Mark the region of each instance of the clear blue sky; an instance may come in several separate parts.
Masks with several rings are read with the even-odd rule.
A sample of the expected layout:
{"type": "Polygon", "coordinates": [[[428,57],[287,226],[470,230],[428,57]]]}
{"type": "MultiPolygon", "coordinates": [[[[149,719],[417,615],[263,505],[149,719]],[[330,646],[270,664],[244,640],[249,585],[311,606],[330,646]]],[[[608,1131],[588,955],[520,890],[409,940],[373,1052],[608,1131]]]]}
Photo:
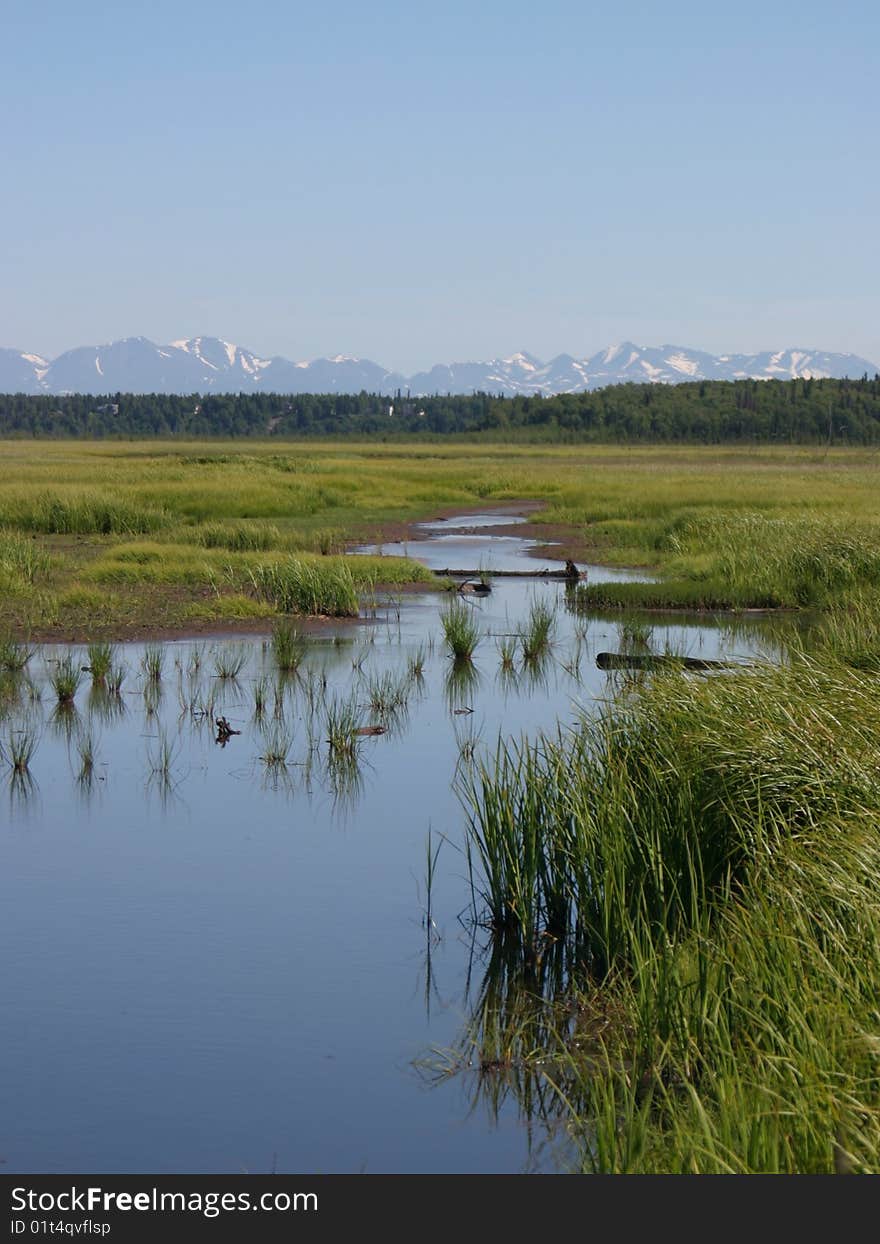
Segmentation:
{"type": "Polygon", "coordinates": [[[875,0],[612,3],[500,0],[294,2],[171,0],[26,4],[0,0],[4,52],[0,85],[0,222],[0,344],[52,355],[76,345],[142,334],[160,342],[191,335],[219,335],[260,352],[304,359],[342,351],[408,371],[442,360],[485,358],[525,348],[545,358],[562,350],[581,356],[626,337],[647,345],[673,342],[716,351],[811,346],[856,352],[880,363],[880,175],[878,171],[880,6],[875,0]]]}

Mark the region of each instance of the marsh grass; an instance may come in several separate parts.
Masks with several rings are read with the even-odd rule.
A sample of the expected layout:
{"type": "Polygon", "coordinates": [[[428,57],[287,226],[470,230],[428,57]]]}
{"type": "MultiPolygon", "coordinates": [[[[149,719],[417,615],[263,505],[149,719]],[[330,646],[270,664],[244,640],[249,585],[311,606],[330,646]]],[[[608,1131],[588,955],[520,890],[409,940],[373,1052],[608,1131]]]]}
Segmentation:
{"type": "Polygon", "coordinates": [[[200,545],[207,548],[221,548],[236,552],[264,551],[277,548],[282,545],[282,536],[277,526],[270,524],[266,525],[248,524],[240,522],[210,522],[197,527],[195,537],[200,545]]]}
{"type": "Polygon", "coordinates": [[[214,669],[215,677],[222,681],[236,681],[247,663],[248,657],[248,649],[242,645],[231,645],[223,644],[215,651],[214,660],[214,669]]]}
{"type": "Polygon", "coordinates": [[[366,678],[365,691],[367,705],[373,714],[382,719],[387,720],[405,712],[408,706],[409,694],[409,680],[408,676],[398,677],[388,670],[380,674],[371,674],[366,678]]]}
{"type": "Polygon", "coordinates": [[[789,665],[703,680],[660,675],[599,719],[536,741],[500,744],[495,758],[460,774],[469,823],[466,851],[473,883],[474,919],[486,923],[506,955],[526,969],[542,961],[548,941],[580,969],[581,1014],[614,1011],[588,1045],[561,1042],[567,1067],[548,1076],[582,1130],[585,1167],[602,1171],[776,1171],[877,1170],[880,1151],[880,1094],[870,1039],[880,978],[880,802],[875,759],[880,716],[871,676],[795,654],[789,665]]]}
{"type": "Polygon", "coordinates": [[[109,693],[117,697],[121,695],[122,686],[126,676],[126,667],[120,663],[114,663],[111,667],[106,678],[106,686],[109,693]]]}
{"type": "Polygon", "coordinates": [[[9,768],[13,775],[24,775],[29,773],[30,765],[37,748],[40,736],[37,728],[33,723],[28,723],[17,729],[10,729],[5,744],[0,740],[0,758],[9,768]]]}
{"type": "Polygon", "coordinates": [[[87,661],[93,682],[99,682],[104,683],[110,674],[114,664],[115,652],[113,646],[106,642],[92,642],[87,647],[87,661]]]}
{"type": "Polygon", "coordinates": [[[126,500],[92,492],[71,489],[63,493],[44,492],[35,496],[23,495],[0,502],[0,522],[24,531],[57,534],[107,534],[129,535],[155,531],[166,525],[169,517],[166,512],[126,500]]]}
{"type": "Polygon", "coordinates": [[[420,644],[416,651],[407,655],[407,677],[411,682],[419,683],[423,680],[424,676],[425,665],[427,660],[427,648],[425,644],[420,644]]]}
{"type": "Polygon", "coordinates": [[[458,662],[470,662],[481,638],[479,625],[470,607],[457,600],[452,600],[441,613],[440,618],[445,642],[453,659],[458,662]]]}
{"type": "Polygon", "coordinates": [[[18,643],[8,634],[0,637],[0,671],[12,673],[20,673],[25,669],[33,654],[33,648],[25,643],[18,643]]]}
{"type": "Polygon", "coordinates": [[[258,596],[269,601],[282,612],[315,616],[356,617],[359,611],[358,595],[352,571],[345,562],[305,561],[294,557],[280,563],[260,564],[250,568],[249,575],[252,586],[258,596]]]}
{"type": "Polygon", "coordinates": [[[330,754],[337,758],[342,757],[355,758],[360,750],[361,738],[356,733],[362,723],[360,710],[355,697],[336,694],[327,699],[324,713],[325,735],[330,754]]]}
{"type": "Polygon", "coordinates": [[[273,627],[271,643],[272,652],[276,666],[281,672],[292,673],[298,670],[305,656],[306,648],[306,641],[294,624],[287,620],[282,620],[273,627]]]}
{"type": "Polygon", "coordinates": [[[50,566],[50,556],[31,539],[27,538],[15,531],[0,530],[0,584],[5,583],[5,587],[14,589],[18,585],[32,585],[49,572],[50,566]]]}
{"type": "Polygon", "coordinates": [[[552,645],[556,630],[556,609],[544,600],[534,599],[530,603],[528,616],[524,624],[519,628],[518,637],[524,661],[532,662],[546,654],[552,645]]]}
{"type": "Polygon", "coordinates": [[[141,659],[141,669],[148,683],[157,684],[161,682],[165,660],[165,649],[160,645],[151,644],[146,646],[141,659]]]}
{"type": "Polygon", "coordinates": [[[56,660],[50,679],[56,697],[59,705],[67,705],[72,704],[82,680],[82,671],[78,660],[69,653],[56,660]]]}
{"type": "Polygon", "coordinates": [[[286,767],[294,741],[293,731],[286,725],[276,721],[263,734],[263,749],[259,758],[266,767],[275,769],[286,767]]]}

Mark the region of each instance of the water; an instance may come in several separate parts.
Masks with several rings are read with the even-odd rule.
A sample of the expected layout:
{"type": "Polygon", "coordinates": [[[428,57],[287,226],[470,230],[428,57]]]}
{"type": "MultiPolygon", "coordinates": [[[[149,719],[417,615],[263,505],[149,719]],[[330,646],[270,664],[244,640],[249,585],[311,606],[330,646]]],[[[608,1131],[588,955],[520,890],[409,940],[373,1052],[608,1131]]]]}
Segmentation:
{"type": "MultiPolygon", "coordinates": [[[[370,624],[343,624],[311,643],[299,677],[283,684],[276,718],[272,651],[252,638],[167,644],[159,693],[140,672],[143,644],[117,648],[128,673],[119,699],[94,693],[86,673],[72,712],[57,711],[49,679],[61,650],[45,647],[29,663],[32,684],[0,706],[0,740],[8,752],[17,731],[33,726],[40,735],[27,780],[4,768],[0,823],[0,905],[4,948],[0,968],[5,1019],[0,1088],[0,1157],[7,1172],[503,1172],[565,1169],[571,1157],[563,1135],[520,1106],[513,1084],[464,1063],[480,1061],[462,1040],[482,989],[493,985],[484,933],[473,925],[461,846],[464,819],[455,784],[470,753],[490,754],[498,738],[572,723],[609,694],[609,676],[595,668],[595,653],[618,646],[614,622],[579,619],[565,611],[564,584],[499,579],[490,596],[471,603],[484,630],[471,680],[454,678],[437,617],[448,598],[432,593],[383,602],[370,624]],[[514,634],[533,598],[560,603],[552,658],[538,671],[504,675],[497,645],[514,634]],[[385,720],[386,733],[360,740],[355,764],[331,761],[324,708],[335,696],[355,699],[362,724],[385,720]],[[424,675],[407,680],[405,708],[382,720],[368,705],[378,680],[406,681],[408,662],[421,659],[424,675]],[[428,831],[439,850],[431,899],[433,924],[425,921],[428,831]],[[225,650],[245,654],[237,680],[218,679],[214,665],[225,650]],[[213,712],[239,731],[222,747],[202,710],[214,695],[213,712]],[[272,684],[263,722],[254,717],[254,691],[265,676],[272,684]],[[270,766],[262,758],[279,740],[290,748],[286,766],[270,766]],[[81,748],[89,729],[96,749],[91,777],[83,771],[81,748]]],[[[756,631],[733,633],[706,621],[655,624],[654,646],[705,656],[746,657],[756,649],[756,631]]],[[[444,537],[479,541],[467,548],[478,564],[523,568],[527,551],[471,534],[489,516],[471,516],[467,536],[443,523],[444,537]]],[[[410,545],[409,553],[446,563],[448,543],[410,545]]]]}

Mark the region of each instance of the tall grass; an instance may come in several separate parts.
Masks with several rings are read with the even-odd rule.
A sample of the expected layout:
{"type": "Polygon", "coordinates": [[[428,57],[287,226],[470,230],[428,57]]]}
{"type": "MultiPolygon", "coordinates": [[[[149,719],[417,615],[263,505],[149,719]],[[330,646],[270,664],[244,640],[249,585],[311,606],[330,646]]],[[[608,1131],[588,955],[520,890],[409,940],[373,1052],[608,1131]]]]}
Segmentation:
{"type": "Polygon", "coordinates": [[[56,661],[50,680],[59,705],[65,705],[72,704],[82,679],[82,672],[78,661],[73,655],[68,653],[56,661]]]}
{"type": "Polygon", "coordinates": [[[35,725],[27,724],[18,729],[11,729],[7,737],[6,743],[0,742],[0,757],[8,766],[14,775],[24,775],[29,773],[30,765],[39,741],[39,733],[35,725]]]}
{"type": "Polygon", "coordinates": [[[133,503],[128,500],[88,491],[69,491],[63,494],[47,492],[33,496],[23,496],[7,499],[0,503],[0,522],[24,531],[60,534],[111,534],[128,535],[155,531],[167,524],[169,516],[162,510],[133,503]]]}
{"type": "Polygon", "coordinates": [[[305,655],[306,647],[306,641],[294,625],[287,620],[283,620],[273,627],[271,644],[273,656],[278,669],[285,673],[293,673],[299,668],[305,655]]]}
{"type": "Polygon", "coordinates": [[[456,600],[452,600],[441,613],[440,618],[445,641],[451,656],[457,661],[470,661],[480,640],[480,628],[470,607],[456,600]]]}
{"type": "Polygon", "coordinates": [[[359,609],[358,597],[351,569],[343,562],[326,563],[318,561],[312,562],[292,558],[279,564],[260,564],[249,569],[250,580],[257,595],[273,604],[283,612],[319,616],[345,617],[357,616],[359,609]]]}
{"type": "Polygon", "coordinates": [[[145,647],[141,660],[141,669],[146,679],[149,684],[157,684],[161,681],[165,659],[165,649],[160,645],[150,644],[145,647]]]}
{"type": "Polygon", "coordinates": [[[33,654],[33,649],[27,644],[18,643],[8,635],[2,635],[0,639],[0,671],[12,673],[21,673],[27,665],[33,654]]]}
{"type": "Polygon", "coordinates": [[[525,622],[519,629],[518,634],[524,660],[528,662],[536,660],[548,652],[554,638],[556,625],[555,609],[545,601],[534,599],[530,603],[528,616],[525,622]]]}
{"type": "Polygon", "coordinates": [[[14,531],[0,529],[0,584],[5,579],[9,585],[21,584],[32,585],[49,571],[50,559],[47,553],[37,545],[33,539],[29,539],[14,531]]]}
{"type": "Polygon", "coordinates": [[[112,645],[106,642],[93,642],[87,646],[87,662],[94,682],[105,682],[113,667],[115,653],[112,645]]]}
{"type": "Polygon", "coordinates": [[[568,1046],[565,1091],[582,1126],[584,1164],[594,1170],[683,1171],[880,1170],[880,1085],[873,1042],[880,991],[880,789],[875,776],[880,717],[873,677],[796,655],[789,666],[701,680],[662,676],[600,719],[531,743],[501,745],[493,764],[479,766],[463,779],[475,910],[525,965],[539,961],[549,938],[580,968],[583,1017],[596,1010],[595,1039],[568,1046]]]}

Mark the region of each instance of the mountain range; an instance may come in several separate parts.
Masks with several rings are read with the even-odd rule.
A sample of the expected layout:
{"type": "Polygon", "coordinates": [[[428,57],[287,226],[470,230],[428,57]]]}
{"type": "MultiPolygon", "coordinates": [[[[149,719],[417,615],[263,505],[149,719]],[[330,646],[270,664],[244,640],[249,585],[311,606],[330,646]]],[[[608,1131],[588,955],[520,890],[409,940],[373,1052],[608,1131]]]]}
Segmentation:
{"type": "Polygon", "coordinates": [[[297,363],[279,356],[266,358],[222,339],[199,337],[158,345],[141,336],[97,346],[82,346],[50,360],[35,354],[0,347],[0,392],[35,394],[95,393],[106,394],[120,392],[177,394],[262,391],[290,394],[364,391],[391,395],[408,390],[412,395],[490,393],[511,396],[574,393],[627,382],[677,383],[697,380],[776,379],[874,376],[878,365],[856,355],[795,348],[751,354],[714,355],[690,348],[670,345],[647,347],[624,342],[582,359],[562,353],[547,363],[525,352],[492,361],[439,364],[426,371],[407,376],[368,360],[342,355],[297,363]]]}

